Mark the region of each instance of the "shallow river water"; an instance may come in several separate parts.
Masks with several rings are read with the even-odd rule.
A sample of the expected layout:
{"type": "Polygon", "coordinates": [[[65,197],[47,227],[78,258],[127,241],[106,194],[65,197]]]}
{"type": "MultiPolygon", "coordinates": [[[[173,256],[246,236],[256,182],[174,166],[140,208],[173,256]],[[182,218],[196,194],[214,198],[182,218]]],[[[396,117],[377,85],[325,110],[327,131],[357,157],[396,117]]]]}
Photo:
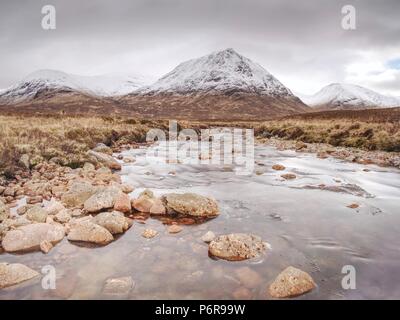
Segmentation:
{"type": "Polygon", "coordinates": [[[318,285],[317,289],[297,299],[315,299],[400,298],[400,286],[397,280],[400,267],[400,170],[361,165],[332,159],[320,159],[311,154],[282,151],[266,146],[257,146],[255,152],[256,163],[254,173],[248,176],[236,175],[229,166],[174,164],[160,164],[145,157],[146,148],[124,151],[123,155],[136,157],[136,162],[122,165],[122,181],[135,186],[134,197],[148,187],[158,195],[170,192],[193,192],[213,197],[218,201],[221,214],[216,218],[197,225],[183,225],[183,231],[177,234],[169,234],[161,220],[150,218],[143,224],[136,222],[127,232],[106,247],[90,247],[71,244],[65,239],[46,255],[39,252],[19,255],[1,254],[0,261],[19,262],[39,271],[45,265],[55,265],[57,276],[57,290],[43,290],[40,279],[0,291],[0,299],[39,299],[46,298],[101,299],[106,297],[101,292],[107,278],[131,276],[136,283],[130,293],[122,298],[133,299],[231,299],[238,288],[247,287],[253,299],[269,299],[267,287],[282,270],[291,265],[308,272],[318,285]],[[236,232],[257,234],[272,246],[261,259],[238,262],[211,259],[208,255],[208,246],[199,239],[209,230],[218,235],[236,232]],[[341,269],[347,265],[355,266],[356,274],[356,289],[343,290],[341,283],[344,276],[341,269]],[[244,266],[256,271],[259,276],[256,284],[243,280],[244,266]],[[160,232],[155,238],[145,239],[140,235],[146,227],[160,232]],[[291,172],[298,177],[293,180],[284,180],[279,175],[291,172]],[[287,168],[283,171],[275,171],[270,168],[278,162],[287,168]],[[361,205],[356,209],[347,208],[352,202],[361,205]]]}

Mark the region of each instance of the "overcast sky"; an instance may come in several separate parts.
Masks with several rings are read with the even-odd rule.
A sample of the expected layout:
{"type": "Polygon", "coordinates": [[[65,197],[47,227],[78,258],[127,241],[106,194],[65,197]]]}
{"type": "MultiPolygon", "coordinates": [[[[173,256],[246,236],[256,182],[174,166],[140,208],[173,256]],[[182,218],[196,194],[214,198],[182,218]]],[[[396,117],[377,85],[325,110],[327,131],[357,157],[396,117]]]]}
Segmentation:
{"type": "Polygon", "coordinates": [[[142,74],[159,77],[166,73],[183,61],[229,47],[259,63],[294,92],[309,94],[332,82],[345,82],[358,84],[386,94],[400,95],[400,0],[181,0],[26,0],[0,0],[0,88],[5,88],[37,69],[56,69],[75,74],[92,75],[115,72],[142,74]],[[41,26],[42,15],[41,10],[45,4],[53,4],[57,11],[57,30],[43,30],[41,26]],[[340,9],[347,4],[355,5],[357,30],[344,30],[341,25],[342,14],[340,9]]]}

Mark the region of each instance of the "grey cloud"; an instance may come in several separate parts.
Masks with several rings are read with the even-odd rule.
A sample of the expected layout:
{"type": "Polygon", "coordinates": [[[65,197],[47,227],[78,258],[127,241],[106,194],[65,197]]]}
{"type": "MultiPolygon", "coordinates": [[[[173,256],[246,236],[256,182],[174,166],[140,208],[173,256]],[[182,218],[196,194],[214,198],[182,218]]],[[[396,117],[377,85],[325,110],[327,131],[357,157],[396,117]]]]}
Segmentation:
{"type": "MultiPolygon", "coordinates": [[[[239,52],[260,63],[294,91],[317,91],[320,87],[329,83],[343,81],[346,76],[345,66],[356,61],[360,50],[371,50],[379,52],[388,48],[400,48],[400,0],[375,1],[371,0],[206,0],[199,1],[191,0],[88,0],[82,1],[48,0],[24,1],[2,0],[0,6],[0,88],[8,86],[36,69],[51,68],[79,74],[96,74],[112,72],[149,73],[154,76],[161,76],[184,60],[200,56],[227,47],[233,47],[239,52]],[[54,32],[41,30],[41,6],[52,3],[57,8],[57,28],[54,32]],[[341,29],[341,7],[346,4],[353,4],[357,10],[358,28],[352,32],[341,29]]],[[[389,83],[387,90],[400,90],[399,84],[389,83]]]]}

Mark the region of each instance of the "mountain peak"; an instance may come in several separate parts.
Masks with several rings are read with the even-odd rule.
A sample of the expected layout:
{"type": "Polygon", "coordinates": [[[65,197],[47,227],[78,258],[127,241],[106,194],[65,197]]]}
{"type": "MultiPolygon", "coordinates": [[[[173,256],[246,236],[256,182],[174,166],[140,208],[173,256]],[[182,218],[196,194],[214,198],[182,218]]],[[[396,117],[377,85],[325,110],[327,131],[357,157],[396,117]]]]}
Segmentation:
{"type": "Polygon", "coordinates": [[[140,93],[145,94],[173,93],[177,94],[210,93],[233,92],[242,92],[283,97],[293,97],[293,94],[280,82],[260,65],[241,55],[231,48],[215,52],[205,56],[187,61],[180,64],[169,73],[164,76],[152,85],[141,90],[140,93]]]}
{"type": "Polygon", "coordinates": [[[392,107],[400,106],[400,99],[394,97],[386,96],[369,89],[354,84],[342,83],[331,83],[323,88],[314,95],[302,97],[302,100],[307,104],[314,107],[325,106],[336,109],[355,108],[392,107]]]}
{"type": "Polygon", "coordinates": [[[81,76],[66,73],[62,71],[48,69],[44,69],[33,72],[16,84],[0,92],[0,103],[17,103],[34,99],[39,93],[51,90],[58,92],[77,92],[97,96],[118,96],[126,94],[136,90],[146,84],[150,83],[150,79],[139,75],[133,76],[118,74],[109,74],[97,76],[81,76]]]}

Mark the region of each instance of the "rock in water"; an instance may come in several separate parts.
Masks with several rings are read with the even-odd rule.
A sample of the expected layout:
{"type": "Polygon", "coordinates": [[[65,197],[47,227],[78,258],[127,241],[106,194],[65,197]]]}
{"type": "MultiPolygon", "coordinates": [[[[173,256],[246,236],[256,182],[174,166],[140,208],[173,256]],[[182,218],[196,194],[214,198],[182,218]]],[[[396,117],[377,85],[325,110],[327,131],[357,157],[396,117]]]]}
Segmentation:
{"type": "Polygon", "coordinates": [[[121,170],[121,164],[115,159],[111,156],[107,154],[100,152],[98,152],[91,150],[86,153],[94,160],[102,164],[110,169],[117,170],[121,170]]]}
{"type": "Polygon", "coordinates": [[[46,211],[48,215],[55,215],[59,212],[65,209],[65,208],[61,203],[57,201],[53,198],[44,208],[46,211]]]}
{"type": "Polygon", "coordinates": [[[64,193],[61,198],[62,203],[66,206],[69,207],[82,207],[86,200],[89,199],[92,195],[96,193],[97,189],[97,188],[93,186],[88,182],[84,181],[80,181],[78,182],[74,182],[71,186],[68,192],[64,193]]]}
{"type": "Polygon", "coordinates": [[[92,213],[98,212],[104,209],[108,209],[113,208],[115,204],[117,199],[122,193],[120,189],[114,186],[106,187],[101,189],[84,202],[84,207],[87,212],[92,213]]]}
{"type": "Polygon", "coordinates": [[[106,229],[112,234],[117,234],[124,233],[129,227],[130,226],[127,218],[120,212],[115,211],[113,212],[103,212],[97,215],[93,220],[93,222],[101,226],[106,229]]]}
{"type": "Polygon", "coordinates": [[[150,229],[145,229],[142,234],[142,236],[145,238],[149,238],[147,239],[155,237],[158,233],[156,230],[150,229]]]}
{"type": "Polygon", "coordinates": [[[357,209],[359,206],[360,205],[356,203],[352,203],[352,204],[346,206],[349,208],[353,209],[357,209]]]}
{"type": "Polygon", "coordinates": [[[213,240],[209,245],[209,254],[216,257],[230,261],[238,261],[257,257],[264,252],[266,248],[266,244],[262,241],[260,237],[254,235],[244,234],[239,233],[235,234],[222,235],[213,240]]]}
{"type": "Polygon", "coordinates": [[[119,277],[121,278],[117,278],[107,279],[104,286],[103,290],[103,294],[111,296],[115,296],[119,297],[128,295],[131,290],[134,286],[135,284],[132,278],[133,277],[119,277]]]}
{"type": "Polygon", "coordinates": [[[157,215],[162,215],[166,213],[166,209],[160,199],[155,197],[152,191],[151,191],[147,189],[141,193],[137,199],[132,200],[132,207],[136,209],[137,211],[145,213],[149,213],[157,215]]]}
{"type": "Polygon", "coordinates": [[[276,164],[272,166],[273,171],[274,170],[279,171],[285,170],[285,166],[278,164],[276,164]]]}
{"type": "Polygon", "coordinates": [[[317,287],[311,276],[307,273],[299,269],[290,266],[280,273],[271,285],[270,284],[269,291],[270,295],[275,298],[283,298],[294,297],[306,293],[317,287]]]}
{"type": "Polygon", "coordinates": [[[291,180],[296,179],[296,175],[292,173],[288,173],[286,174],[282,174],[281,177],[286,180],[291,180]]]}
{"type": "Polygon", "coordinates": [[[52,242],[46,241],[42,241],[40,244],[40,249],[43,253],[47,254],[53,247],[54,246],[50,243],[52,242]]]}
{"type": "Polygon", "coordinates": [[[30,221],[44,223],[46,222],[47,214],[46,210],[41,207],[36,205],[27,210],[26,216],[30,221]]]}
{"type": "Polygon", "coordinates": [[[201,240],[204,242],[209,243],[214,240],[216,236],[215,235],[212,231],[209,231],[201,237],[201,240]]]}
{"type": "Polygon", "coordinates": [[[12,264],[4,263],[0,263],[0,289],[15,285],[39,276],[39,273],[22,264],[16,263],[12,264]]]}
{"type": "Polygon", "coordinates": [[[8,231],[4,237],[2,243],[2,245],[5,251],[10,252],[36,250],[40,248],[40,242],[47,241],[53,244],[53,245],[60,241],[64,238],[65,232],[63,227],[59,225],[48,224],[44,223],[36,223],[33,224],[22,226],[14,230],[8,231]]]}
{"type": "Polygon", "coordinates": [[[173,234],[181,232],[184,229],[181,226],[177,225],[172,225],[167,228],[169,233],[173,234]]]}
{"type": "Polygon", "coordinates": [[[64,224],[69,222],[71,218],[71,214],[69,213],[73,210],[69,209],[63,209],[54,216],[54,220],[57,222],[64,224]]]}
{"type": "Polygon", "coordinates": [[[126,193],[121,193],[116,199],[114,207],[115,210],[121,212],[126,213],[130,213],[132,209],[131,205],[131,201],[129,197],[126,193]]]}
{"type": "Polygon", "coordinates": [[[71,229],[67,237],[68,240],[73,241],[77,241],[88,242],[103,245],[107,244],[114,239],[112,235],[108,230],[101,226],[96,224],[89,221],[81,221],[83,222],[74,223],[71,227],[71,229]]]}
{"type": "Polygon", "coordinates": [[[180,194],[172,193],[164,196],[164,198],[167,208],[178,213],[186,215],[201,217],[213,217],[218,215],[219,213],[218,205],[214,199],[191,193],[180,194]]]}

